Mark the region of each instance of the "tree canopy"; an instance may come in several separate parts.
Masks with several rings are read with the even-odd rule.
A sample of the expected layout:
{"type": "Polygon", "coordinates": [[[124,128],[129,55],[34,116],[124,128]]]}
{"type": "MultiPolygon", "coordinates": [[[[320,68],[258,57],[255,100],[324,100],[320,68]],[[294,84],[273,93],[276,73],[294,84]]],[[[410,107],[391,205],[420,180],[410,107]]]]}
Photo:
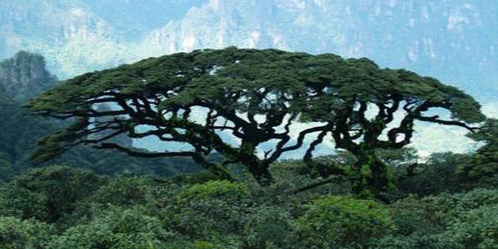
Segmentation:
{"type": "Polygon", "coordinates": [[[79,144],[90,144],[102,149],[117,149],[134,156],[146,157],[190,156],[199,164],[224,179],[232,179],[228,164],[243,164],[261,185],[267,185],[274,182],[269,168],[282,154],[305,148],[303,159],[312,167],[321,167],[313,162],[313,152],[326,141],[333,141],[336,148],[349,151],[357,158],[350,170],[338,168],[331,172],[346,175],[358,194],[377,195],[388,189],[392,180],[388,169],[375,153],[376,149],[399,149],[409,144],[413,135],[415,121],[457,126],[473,131],[471,124],[481,122],[484,118],[479,105],[473,98],[454,87],[444,85],[435,79],[421,76],[405,70],[382,69],[368,59],[345,59],[332,54],[314,55],[273,50],[238,49],[232,47],[221,50],[201,50],[148,59],[129,65],[125,65],[112,69],[85,74],[69,80],[31,101],[28,105],[37,114],[58,118],[73,120],[73,124],[64,130],[43,140],[35,158],[40,159],[50,158],[79,144]],[[174,143],[164,148],[177,148],[176,143],[188,144],[188,149],[157,152],[138,151],[112,142],[112,138],[122,133],[136,139],[155,137],[166,143],[174,143]],[[224,157],[224,163],[213,163],[205,158],[215,151],[224,157]],[[110,110],[100,110],[96,107],[102,104],[111,106],[110,110]],[[439,110],[448,111],[449,117],[442,116],[439,110]],[[106,136],[91,136],[105,131],[106,136]]]}

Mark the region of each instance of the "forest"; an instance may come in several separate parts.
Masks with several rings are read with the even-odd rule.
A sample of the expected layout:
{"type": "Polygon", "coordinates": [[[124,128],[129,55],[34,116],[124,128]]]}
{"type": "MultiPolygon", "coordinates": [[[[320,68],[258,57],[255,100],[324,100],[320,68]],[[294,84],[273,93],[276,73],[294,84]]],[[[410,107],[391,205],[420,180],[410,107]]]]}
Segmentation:
{"type": "Polygon", "coordinates": [[[87,73],[64,81],[47,72],[43,56],[22,51],[0,64],[0,249],[298,249],[303,248],[330,249],[496,249],[498,245],[498,122],[482,114],[480,104],[471,96],[456,88],[403,69],[383,69],[369,59],[347,59],[331,54],[315,55],[271,49],[260,50],[229,47],[221,50],[207,49],[152,58],[106,70],[87,73]],[[470,138],[481,146],[475,151],[467,154],[437,153],[423,159],[411,145],[419,123],[429,123],[465,130],[470,138]],[[137,141],[151,138],[163,145],[164,151],[150,150],[135,146],[137,141]]]}

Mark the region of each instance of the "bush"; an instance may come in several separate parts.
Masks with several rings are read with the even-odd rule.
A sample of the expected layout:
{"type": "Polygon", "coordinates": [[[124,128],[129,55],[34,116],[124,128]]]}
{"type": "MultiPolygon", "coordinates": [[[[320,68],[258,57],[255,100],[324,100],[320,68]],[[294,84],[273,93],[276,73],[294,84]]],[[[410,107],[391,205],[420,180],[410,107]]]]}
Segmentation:
{"type": "Polygon", "coordinates": [[[462,249],[473,248],[486,249],[497,248],[498,240],[498,217],[496,213],[498,206],[498,192],[494,189],[475,189],[466,193],[454,194],[444,194],[422,198],[410,197],[389,205],[399,231],[374,242],[370,248],[403,249],[421,248],[434,249],[462,249]]]}
{"type": "Polygon", "coordinates": [[[149,177],[125,177],[121,176],[109,180],[108,182],[97,190],[94,195],[78,203],[78,204],[71,216],[67,217],[65,222],[75,224],[84,220],[89,220],[99,216],[102,210],[114,207],[128,208],[139,205],[144,207],[149,215],[156,216],[161,213],[163,208],[174,206],[177,192],[181,190],[179,186],[168,183],[160,183],[149,177]]]}
{"type": "Polygon", "coordinates": [[[413,234],[408,236],[400,235],[389,235],[371,242],[368,247],[370,249],[421,249],[457,249],[454,243],[450,241],[445,240],[441,240],[438,235],[429,235],[413,234]]]}
{"type": "Polygon", "coordinates": [[[217,199],[227,201],[241,201],[249,196],[249,188],[243,184],[226,181],[211,181],[204,183],[200,184],[196,184],[186,189],[178,194],[179,202],[191,202],[192,200],[196,200],[217,199]]]}
{"type": "MultiPolygon", "coordinates": [[[[169,249],[226,249],[241,249],[240,245],[236,240],[232,240],[229,238],[223,238],[228,241],[213,239],[209,240],[211,241],[203,240],[199,240],[189,241],[176,239],[173,241],[167,242],[162,244],[160,248],[169,249]]],[[[262,249],[261,247],[257,249],[262,249]]]]}
{"type": "Polygon", "coordinates": [[[422,199],[415,196],[409,196],[408,198],[402,199],[388,206],[396,227],[396,231],[383,237],[370,242],[368,248],[373,249],[412,249],[416,248],[433,249],[448,249],[453,248],[437,236],[445,230],[445,221],[440,211],[440,207],[426,198],[422,199]]]}
{"type": "Polygon", "coordinates": [[[3,210],[11,210],[8,212],[15,212],[15,215],[25,219],[34,218],[51,223],[56,222],[62,217],[73,212],[76,206],[76,202],[91,195],[97,189],[101,179],[91,171],[64,166],[51,166],[32,170],[24,174],[14,178],[14,181],[6,186],[7,190],[3,195],[3,210]]]}
{"type": "Polygon", "coordinates": [[[274,206],[267,205],[256,208],[248,218],[248,221],[245,227],[243,239],[245,248],[257,249],[270,248],[300,248],[296,242],[299,242],[298,233],[298,227],[288,209],[283,206],[274,206]]]}
{"type": "Polygon", "coordinates": [[[248,187],[243,184],[224,181],[212,181],[206,183],[194,185],[179,192],[176,199],[176,205],[165,208],[165,223],[171,228],[192,239],[200,239],[214,237],[218,237],[224,235],[236,234],[242,230],[245,222],[244,214],[248,213],[250,208],[248,204],[250,200],[250,195],[248,187]]]}
{"type": "MultiPolygon", "coordinates": [[[[415,173],[415,175],[408,177],[403,176],[398,182],[397,185],[399,191],[401,195],[416,194],[425,196],[443,193],[446,192],[452,193],[460,191],[464,189],[464,185],[461,178],[456,173],[457,166],[461,161],[466,160],[467,155],[456,154],[452,153],[437,153],[432,155],[424,166],[422,171],[415,173]]],[[[406,170],[404,167],[397,169],[398,179],[406,170]]]]}
{"type": "Polygon", "coordinates": [[[483,249],[494,249],[498,248],[498,214],[497,216],[498,205],[491,205],[487,206],[484,206],[461,213],[452,220],[449,224],[447,231],[441,234],[441,238],[446,241],[452,242],[458,245],[458,248],[464,249],[468,248],[483,249]]]}
{"type": "Polygon", "coordinates": [[[142,207],[137,206],[130,209],[115,208],[108,211],[100,217],[95,218],[87,224],[81,224],[73,227],[67,230],[53,241],[49,248],[54,249],[92,249],[96,248],[111,249],[137,249],[160,248],[162,242],[174,237],[173,233],[164,230],[159,219],[146,215],[142,207]]]}
{"type": "Polygon", "coordinates": [[[444,229],[444,222],[440,214],[440,206],[425,199],[421,199],[411,195],[410,197],[400,200],[388,206],[389,209],[397,228],[397,233],[403,235],[410,235],[415,233],[420,234],[430,234],[440,232],[444,229]]]}
{"type": "Polygon", "coordinates": [[[22,220],[12,217],[0,217],[0,248],[5,249],[42,249],[47,248],[46,245],[49,241],[52,230],[50,226],[37,220],[22,220]]]}
{"type": "Polygon", "coordinates": [[[47,206],[48,201],[46,195],[39,193],[34,192],[24,189],[16,187],[10,184],[0,188],[0,216],[11,216],[16,217],[22,219],[28,219],[35,218],[39,220],[45,221],[49,219],[49,213],[47,206]]]}
{"type": "Polygon", "coordinates": [[[299,218],[299,222],[304,229],[305,237],[309,244],[321,248],[330,248],[336,246],[347,246],[359,248],[363,248],[370,239],[381,237],[394,230],[394,223],[388,211],[382,205],[370,200],[361,200],[350,197],[332,196],[326,196],[316,200],[306,206],[307,210],[303,216],[299,218]]]}
{"type": "Polygon", "coordinates": [[[454,218],[459,216],[462,213],[485,206],[493,205],[498,204],[498,191],[495,189],[475,189],[465,193],[455,194],[442,194],[437,196],[425,198],[425,201],[432,203],[437,206],[443,218],[449,221],[454,218]]]}
{"type": "Polygon", "coordinates": [[[151,193],[154,186],[154,182],[150,178],[140,177],[119,177],[112,179],[106,184],[97,190],[93,196],[92,196],[91,200],[97,203],[114,205],[115,206],[129,206],[139,204],[145,204],[148,198],[150,198],[151,193]]]}

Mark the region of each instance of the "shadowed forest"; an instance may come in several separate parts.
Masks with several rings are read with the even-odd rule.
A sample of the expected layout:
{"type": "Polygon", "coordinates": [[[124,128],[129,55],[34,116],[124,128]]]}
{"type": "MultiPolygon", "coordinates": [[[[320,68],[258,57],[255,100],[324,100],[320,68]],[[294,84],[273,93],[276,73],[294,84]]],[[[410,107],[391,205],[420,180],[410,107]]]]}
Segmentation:
{"type": "Polygon", "coordinates": [[[199,50],[143,60],[136,63],[84,74],[62,82],[46,70],[44,58],[40,55],[22,51],[0,64],[0,249],[170,249],[296,249],[303,248],[330,249],[416,249],[496,249],[498,245],[498,123],[482,114],[480,104],[469,94],[432,78],[401,69],[382,69],[369,59],[345,59],[333,54],[312,55],[271,49],[261,50],[230,47],[222,50],[199,50]],[[420,122],[466,130],[469,137],[480,145],[476,151],[467,154],[437,153],[422,158],[410,144],[420,122]],[[135,142],[150,138],[164,146],[162,151],[139,148],[135,142]]]}

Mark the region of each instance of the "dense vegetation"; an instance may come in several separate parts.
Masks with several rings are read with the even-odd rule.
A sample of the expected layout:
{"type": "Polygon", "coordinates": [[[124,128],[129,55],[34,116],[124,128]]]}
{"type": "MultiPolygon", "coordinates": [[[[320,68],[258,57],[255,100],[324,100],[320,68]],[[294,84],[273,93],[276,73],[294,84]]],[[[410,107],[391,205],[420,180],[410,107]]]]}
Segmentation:
{"type": "MultiPolygon", "coordinates": [[[[426,164],[432,170],[417,175],[416,181],[409,179],[399,181],[399,190],[390,193],[392,203],[387,205],[374,200],[359,199],[353,195],[349,183],[339,181],[295,194],[288,191],[317,181],[313,175],[305,174],[307,166],[298,161],[284,161],[274,165],[274,176],[280,180],[278,184],[263,188],[244,174],[239,175],[237,182],[221,181],[214,175],[204,172],[161,179],[131,176],[102,177],[88,170],[71,168],[66,166],[54,166],[31,170],[3,186],[0,195],[0,239],[3,248],[15,249],[28,248],[131,248],[193,248],[244,248],[248,249],[275,248],[383,248],[404,249],[427,248],[471,248],[494,249],[498,242],[498,222],[496,212],[498,205],[497,177],[489,177],[478,183],[465,181],[452,173],[456,170],[453,159],[454,154],[437,155],[426,164]]],[[[404,173],[400,171],[396,174],[401,180],[404,173]]]]}
{"type": "Polygon", "coordinates": [[[38,113],[71,120],[72,124],[23,115],[24,111],[11,95],[0,90],[3,117],[16,117],[7,122],[0,122],[0,128],[5,131],[0,140],[0,205],[0,249],[94,249],[298,249],[302,248],[373,249],[471,249],[496,249],[498,244],[498,162],[498,128],[496,120],[485,120],[476,101],[459,90],[403,70],[380,69],[369,60],[347,60],[331,55],[314,56],[270,50],[241,50],[230,48],[222,51],[201,51],[152,59],[106,71],[87,74],[67,81],[38,97],[28,105],[38,113]],[[484,145],[473,154],[434,154],[426,160],[417,157],[415,149],[408,148],[415,120],[458,126],[470,130],[469,136],[484,145]],[[136,139],[150,135],[161,138],[166,142],[182,142],[191,145],[192,151],[151,152],[133,148],[128,136],[136,139]],[[327,156],[317,156],[312,153],[327,139],[335,141],[340,150],[327,156]],[[45,163],[37,167],[27,159],[38,137],[49,134],[31,156],[45,163]],[[296,153],[301,146],[305,152],[299,160],[278,160],[284,152],[296,153]],[[206,170],[180,174],[194,169],[192,162],[182,157],[174,158],[169,156],[189,156],[206,170]],[[228,132],[240,139],[240,143],[227,143],[227,136],[219,131],[228,132]],[[193,117],[200,105],[206,113],[200,122],[193,117]],[[308,128],[291,133],[293,123],[306,124],[308,128]],[[438,112],[425,113],[433,108],[444,109],[452,115],[446,116],[438,112]],[[277,140],[272,149],[259,146],[270,140],[277,140]],[[27,139],[19,144],[12,133],[27,139]],[[398,108],[404,110],[405,116],[398,119],[398,108]],[[95,150],[88,146],[119,150],[95,150]],[[145,124],[149,130],[135,128],[145,124]]]}

